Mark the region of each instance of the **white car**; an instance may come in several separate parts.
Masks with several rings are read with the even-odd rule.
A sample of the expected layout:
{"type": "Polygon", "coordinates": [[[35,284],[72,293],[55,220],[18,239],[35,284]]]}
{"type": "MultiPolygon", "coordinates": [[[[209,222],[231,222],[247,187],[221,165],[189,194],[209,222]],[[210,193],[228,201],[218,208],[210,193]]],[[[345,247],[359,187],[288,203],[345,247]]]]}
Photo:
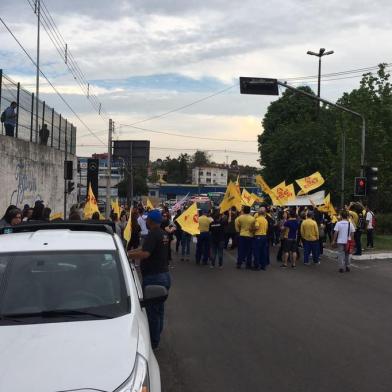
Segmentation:
{"type": "Polygon", "coordinates": [[[108,392],[160,392],[161,388],[159,368],[151,347],[147,317],[143,308],[145,304],[164,300],[167,296],[166,288],[159,286],[145,287],[144,299],[136,271],[130,266],[121,240],[108,225],[64,222],[39,225],[22,225],[3,230],[7,233],[0,236],[0,391],[11,392],[103,391],[108,392]]]}

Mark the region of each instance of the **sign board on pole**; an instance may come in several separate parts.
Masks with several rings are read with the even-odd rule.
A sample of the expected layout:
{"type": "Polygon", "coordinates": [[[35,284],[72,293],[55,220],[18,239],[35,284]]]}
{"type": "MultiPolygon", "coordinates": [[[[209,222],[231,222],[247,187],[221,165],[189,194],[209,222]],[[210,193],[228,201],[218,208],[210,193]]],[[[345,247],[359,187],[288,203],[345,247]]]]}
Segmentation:
{"type": "Polygon", "coordinates": [[[128,164],[132,164],[132,166],[147,166],[149,162],[150,150],[150,140],[118,140],[113,142],[113,161],[124,161],[128,164]]]}
{"type": "Polygon", "coordinates": [[[279,95],[279,90],[278,86],[277,79],[266,78],[246,77],[240,77],[240,93],[243,94],[269,95],[279,95]]]}

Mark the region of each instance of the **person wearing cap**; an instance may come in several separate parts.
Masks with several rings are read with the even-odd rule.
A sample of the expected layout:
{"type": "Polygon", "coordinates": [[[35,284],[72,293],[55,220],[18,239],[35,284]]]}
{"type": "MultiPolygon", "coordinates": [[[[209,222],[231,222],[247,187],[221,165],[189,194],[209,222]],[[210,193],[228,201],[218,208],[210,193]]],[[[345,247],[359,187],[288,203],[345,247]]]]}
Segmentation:
{"type": "Polygon", "coordinates": [[[314,215],[313,211],[308,211],[306,219],[301,223],[300,230],[302,240],[304,249],[304,264],[309,266],[309,258],[311,252],[312,254],[314,264],[319,264],[319,232],[317,223],[314,219],[314,215]]]}
{"type": "MultiPolygon", "coordinates": [[[[147,214],[146,224],[149,230],[144,240],[141,248],[128,251],[129,258],[141,260],[140,269],[141,267],[142,283],[143,290],[146,286],[153,285],[165,286],[168,291],[171,285],[171,278],[169,273],[168,256],[169,235],[161,229],[162,216],[159,210],[152,210],[147,214]]],[[[159,346],[161,332],[163,331],[164,314],[164,302],[157,304],[147,305],[146,310],[149,324],[151,343],[154,350],[159,346]]]]}

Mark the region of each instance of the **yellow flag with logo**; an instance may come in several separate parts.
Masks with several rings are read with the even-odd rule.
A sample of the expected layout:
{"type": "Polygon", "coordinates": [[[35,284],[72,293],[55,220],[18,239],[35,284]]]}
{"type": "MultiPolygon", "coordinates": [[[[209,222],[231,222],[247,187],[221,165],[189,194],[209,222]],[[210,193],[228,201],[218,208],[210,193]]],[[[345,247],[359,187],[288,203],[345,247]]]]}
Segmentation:
{"type": "Polygon", "coordinates": [[[220,213],[222,213],[229,210],[230,208],[234,207],[239,211],[241,211],[241,207],[242,203],[241,196],[237,189],[236,185],[231,180],[228,185],[223,199],[220,205],[220,213]]]}
{"type": "Polygon", "coordinates": [[[89,184],[87,197],[85,206],[83,211],[84,217],[84,219],[91,219],[92,216],[94,212],[96,212],[100,213],[99,210],[96,198],[92,190],[91,184],[89,184]]]}
{"type": "Polygon", "coordinates": [[[275,200],[278,204],[276,205],[284,205],[288,202],[295,199],[295,192],[293,184],[286,185],[285,181],[284,181],[278,185],[271,190],[275,199],[275,200]]]}
{"type": "Polygon", "coordinates": [[[324,199],[323,203],[322,205],[317,207],[317,209],[321,212],[323,212],[329,214],[331,217],[337,215],[337,213],[330,199],[330,194],[328,194],[324,199]]]}
{"type": "Polygon", "coordinates": [[[152,203],[149,198],[147,198],[146,203],[146,208],[151,209],[149,210],[153,210],[154,208],[153,204],[152,203]]]}
{"type": "Polygon", "coordinates": [[[120,207],[119,203],[118,198],[114,200],[112,200],[111,205],[113,212],[113,213],[117,214],[117,217],[120,218],[120,207]]]}
{"type": "Polygon", "coordinates": [[[317,171],[309,176],[296,180],[297,184],[300,186],[301,190],[298,194],[299,195],[304,195],[317,188],[324,184],[325,181],[321,174],[317,171]]]}
{"type": "Polygon", "coordinates": [[[196,235],[200,234],[199,223],[199,217],[196,203],[193,203],[190,207],[181,214],[176,220],[180,225],[183,231],[184,231],[192,235],[196,235]]]}
{"type": "Polygon", "coordinates": [[[248,192],[244,187],[241,195],[242,205],[251,207],[255,202],[256,200],[252,194],[248,192]]]}
{"type": "Polygon", "coordinates": [[[132,233],[132,220],[131,214],[130,214],[128,221],[123,233],[123,236],[127,243],[127,245],[129,241],[130,241],[132,233]]]}

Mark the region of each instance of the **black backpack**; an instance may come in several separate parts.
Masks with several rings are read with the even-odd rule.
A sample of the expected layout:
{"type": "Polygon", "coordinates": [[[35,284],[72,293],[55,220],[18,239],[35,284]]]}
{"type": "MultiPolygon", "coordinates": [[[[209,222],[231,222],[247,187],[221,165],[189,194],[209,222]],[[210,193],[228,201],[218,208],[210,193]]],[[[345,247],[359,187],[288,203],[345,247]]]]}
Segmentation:
{"type": "Polygon", "coordinates": [[[358,226],[359,230],[363,231],[364,229],[365,231],[366,225],[366,221],[362,213],[360,215],[359,213],[358,226]]]}
{"type": "Polygon", "coordinates": [[[5,111],[3,111],[0,118],[1,123],[4,123],[6,119],[6,115],[5,111]]]}

